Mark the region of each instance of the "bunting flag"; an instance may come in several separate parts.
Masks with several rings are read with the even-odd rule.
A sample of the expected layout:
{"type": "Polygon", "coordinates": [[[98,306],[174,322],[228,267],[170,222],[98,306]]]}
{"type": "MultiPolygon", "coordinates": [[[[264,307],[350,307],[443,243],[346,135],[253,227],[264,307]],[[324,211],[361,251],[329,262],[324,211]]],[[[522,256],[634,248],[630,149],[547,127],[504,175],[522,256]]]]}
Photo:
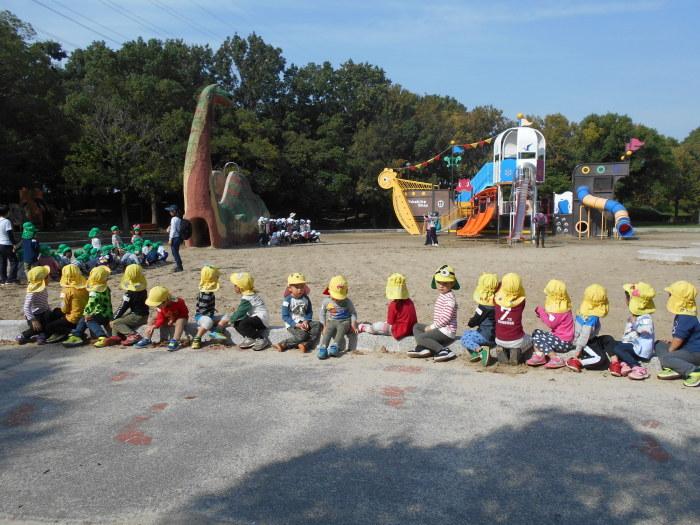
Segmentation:
{"type": "Polygon", "coordinates": [[[646,143],[636,138],[631,138],[629,142],[625,144],[625,153],[619,159],[623,161],[629,159],[633,153],[642,148],[646,143]]]}
{"type": "Polygon", "coordinates": [[[427,160],[407,166],[394,168],[394,171],[414,171],[425,168],[434,162],[438,162],[443,158],[445,154],[449,155],[451,153],[460,153],[465,150],[470,149],[476,149],[492,143],[494,136],[471,143],[457,144],[451,145],[440,152],[433,157],[427,160]]]}

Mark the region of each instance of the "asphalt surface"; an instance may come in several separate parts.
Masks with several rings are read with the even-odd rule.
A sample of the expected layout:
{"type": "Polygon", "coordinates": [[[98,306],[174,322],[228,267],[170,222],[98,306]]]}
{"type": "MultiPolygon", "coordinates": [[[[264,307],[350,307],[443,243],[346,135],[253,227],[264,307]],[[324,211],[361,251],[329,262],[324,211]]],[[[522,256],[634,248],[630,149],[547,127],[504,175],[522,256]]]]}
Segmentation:
{"type": "Polygon", "coordinates": [[[497,369],[484,370],[461,359],[441,364],[380,353],[352,354],[320,363],[313,355],[216,349],[168,353],[162,350],[27,348],[0,347],[0,523],[82,523],[393,524],[460,523],[688,524],[700,522],[700,389],[683,388],[680,383],[651,380],[641,383],[592,372],[497,369]]]}

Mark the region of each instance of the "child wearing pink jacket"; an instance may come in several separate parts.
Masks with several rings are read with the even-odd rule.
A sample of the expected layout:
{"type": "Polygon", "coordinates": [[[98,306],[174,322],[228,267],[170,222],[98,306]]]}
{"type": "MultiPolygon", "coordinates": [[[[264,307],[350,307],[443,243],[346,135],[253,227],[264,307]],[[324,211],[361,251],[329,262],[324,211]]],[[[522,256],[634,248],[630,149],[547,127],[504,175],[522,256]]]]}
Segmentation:
{"type": "Polygon", "coordinates": [[[574,336],[575,328],[573,315],[571,309],[571,302],[565,284],[561,280],[551,279],[544,290],[546,297],[544,308],[537,306],[535,312],[541,321],[550,328],[550,332],[538,329],[534,330],[532,336],[534,348],[533,356],[526,361],[529,366],[543,366],[550,369],[565,367],[565,361],[556,353],[564,353],[574,349],[572,343],[574,336]]]}

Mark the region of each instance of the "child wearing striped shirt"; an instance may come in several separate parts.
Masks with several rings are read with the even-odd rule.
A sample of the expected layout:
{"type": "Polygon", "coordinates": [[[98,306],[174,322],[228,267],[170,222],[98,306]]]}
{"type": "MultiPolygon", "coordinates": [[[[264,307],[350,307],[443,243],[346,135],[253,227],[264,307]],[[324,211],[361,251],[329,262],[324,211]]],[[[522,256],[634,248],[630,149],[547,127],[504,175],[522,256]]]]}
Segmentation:
{"type": "Polygon", "coordinates": [[[31,338],[35,338],[37,344],[44,344],[46,340],[44,329],[45,325],[51,320],[50,317],[52,313],[48,301],[48,291],[46,287],[50,274],[50,268],[47,266],[36,266],[27,272],[28,286],[23,308],[23,312],[29,328],[16,337],[17,343],[21,345],[29,342],[31,338]]]}
{"type": "Polygon", "coordinates": [[[456,278],[454,269],[448,265],[443,265],[434,272],[430,288],[436,289],[438,293],[434,308],[433,323],[429,325],[417,323],[412,330],[416,341],[416,347],[407,353],[411,357],[426,357],[433,355],[436,362],[448,361],[456,357],[455,353],[448,346],[457,339],[457,318],[458,306],[453,290],[459,290],[460,286],[456,278]]]}
{"type": "Polygon", "coordinates": [[[223,333],[216,331],[217,326],[222,316],[216,316],[216,303],[215,292],[220,289],[220,272],[218,268],[207,265],[202,268],[200,274],[199,293],[197,297],[195,319],[198,326],[197,331],[192,343],[192,349],[200,349],[202,345],[202,338],[208,331],[210,340],[221,341],[228,341],[227,336],[223,333]]]}

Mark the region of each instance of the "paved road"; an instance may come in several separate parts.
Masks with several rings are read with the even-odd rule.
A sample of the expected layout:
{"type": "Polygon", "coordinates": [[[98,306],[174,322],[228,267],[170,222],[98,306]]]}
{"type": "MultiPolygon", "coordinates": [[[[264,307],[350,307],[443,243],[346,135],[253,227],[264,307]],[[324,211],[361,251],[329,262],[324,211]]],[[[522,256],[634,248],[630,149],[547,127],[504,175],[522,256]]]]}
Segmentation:
{"type": "Polygon", "coordinates": [[[183,351],[88,350],[0,348],[0,522],[53,522],[303,524],[354,523],[367,524],[562,523],[593,524],[670,523],[687,524],[700,522],[700,391],[651,380],[642,384],[597,374],[538,370],[519,373],[485,371],[461,360],[440,364],[384,354],[349,355],[326,362],[292,352],[283,354],[234,350],[183,351]]]}

